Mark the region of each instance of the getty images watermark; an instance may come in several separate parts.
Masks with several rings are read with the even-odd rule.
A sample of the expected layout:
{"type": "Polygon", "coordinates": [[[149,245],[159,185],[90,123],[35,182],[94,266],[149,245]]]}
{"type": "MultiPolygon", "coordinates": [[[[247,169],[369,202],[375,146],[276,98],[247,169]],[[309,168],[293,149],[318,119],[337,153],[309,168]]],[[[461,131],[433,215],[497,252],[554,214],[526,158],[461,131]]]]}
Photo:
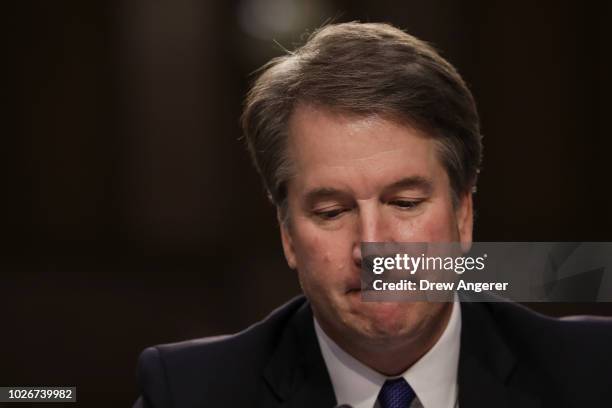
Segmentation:
{"type": "Polygon", "coordinates": [[[522,302],[605,302],[612,301],[612,243],[592,242],[475,242],[468,249],[459,243],[362,243],[361,293],[363,301],[449,301],[456,291],[466,301],[499,301],[510,300],[522,302]]]}

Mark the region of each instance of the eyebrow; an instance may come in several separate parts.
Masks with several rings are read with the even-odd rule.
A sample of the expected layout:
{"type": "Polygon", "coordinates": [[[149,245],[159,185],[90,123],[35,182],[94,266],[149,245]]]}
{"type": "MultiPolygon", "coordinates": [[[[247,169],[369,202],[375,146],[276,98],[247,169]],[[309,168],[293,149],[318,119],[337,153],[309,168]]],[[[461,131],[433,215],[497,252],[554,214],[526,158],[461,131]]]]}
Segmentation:
{"type": "MultiPolygon", "coordinates": [[[[384,187],[382,191],[382,195],[388,194],[400,190],[419,190],[423,192],[423,194],[430,195],[433,189],[433,183],[428,179],[422,176],[413,176],[403,178],[384,187]]],[[[320,200],[330,198],[345,197],[349,195],[347,192],[339,189],[328,187],[320,187],[307,192],[304,197],[304,202],[310,206],[320,200]]]]}

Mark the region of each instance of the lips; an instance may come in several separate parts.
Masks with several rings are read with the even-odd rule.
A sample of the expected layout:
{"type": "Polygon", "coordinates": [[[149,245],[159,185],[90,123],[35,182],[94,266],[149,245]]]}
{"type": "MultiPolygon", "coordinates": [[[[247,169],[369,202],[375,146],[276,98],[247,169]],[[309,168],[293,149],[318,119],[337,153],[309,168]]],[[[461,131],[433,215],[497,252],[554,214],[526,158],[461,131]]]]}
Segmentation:
{"type": "Polygon", "coordinates": [[[356,281],[351,280],[349,284],[347,286],[346,293],[354,292],[358,292],[361,291],[361,281],[358,280],[356,281]]]}
{"type": "Polygon", "coordinates": [[[360,292],[364,289],[370,288],[375,277],[370,273],[363,273],[363,271],[371,271],[374,265],[374,256],[365,256],[360,259],[359,265],[359,269],[355,272],[355,276],[348,283],[346,292],[360,292]]]}
{"type": "Polygon", "coordinates": [[[361,291],[362,285],[361,279],[361,275],[359,270],[352,270],[350,276],[345,279],[344,283],[344,287],[345,293],[356,292],[361,291]]]}

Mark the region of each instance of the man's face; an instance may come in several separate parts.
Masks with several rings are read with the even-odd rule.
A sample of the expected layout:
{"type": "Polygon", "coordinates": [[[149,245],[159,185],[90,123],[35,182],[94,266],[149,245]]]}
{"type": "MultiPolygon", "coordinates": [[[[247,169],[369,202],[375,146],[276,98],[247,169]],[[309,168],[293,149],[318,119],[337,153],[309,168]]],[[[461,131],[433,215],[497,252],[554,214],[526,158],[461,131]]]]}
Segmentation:
{"type": "Polygon", "coordinates": [[[299,106],[291,118],[288,153],[294,168],[294,177],[288,182],[288,222],[281,225],[283,248],[290,267],[297,269],[301,286],[323,328],[338,341],[338,337],[348,336],[352,339],[376,343],[388,339],[406,339],[434,324],[442,315],[445,308],[443,303],[421,303],[362,302],[360,291],[361,242],[461,242],[465,245],[471,244],[472,222],[472,202],[470,193],[461,196],[458,205],[454,208],[449,179],[440,161],[433,140],[415,129],[377,116],[353,116],[333,113],[323,108],[299,106]]]}

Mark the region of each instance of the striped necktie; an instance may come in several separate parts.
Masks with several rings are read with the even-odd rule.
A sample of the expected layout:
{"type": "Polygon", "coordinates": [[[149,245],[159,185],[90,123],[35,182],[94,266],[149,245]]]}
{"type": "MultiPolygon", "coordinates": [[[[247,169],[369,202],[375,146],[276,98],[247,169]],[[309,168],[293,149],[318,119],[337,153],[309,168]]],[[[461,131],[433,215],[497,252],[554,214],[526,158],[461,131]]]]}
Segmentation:
{"type": "Polygon", "coordinates": [[[408,408],[416,396],[414,391],[404,378],[396,378],[398,379],[386,380],[378,396],[378,400],[382,408],[408,408]]]}

